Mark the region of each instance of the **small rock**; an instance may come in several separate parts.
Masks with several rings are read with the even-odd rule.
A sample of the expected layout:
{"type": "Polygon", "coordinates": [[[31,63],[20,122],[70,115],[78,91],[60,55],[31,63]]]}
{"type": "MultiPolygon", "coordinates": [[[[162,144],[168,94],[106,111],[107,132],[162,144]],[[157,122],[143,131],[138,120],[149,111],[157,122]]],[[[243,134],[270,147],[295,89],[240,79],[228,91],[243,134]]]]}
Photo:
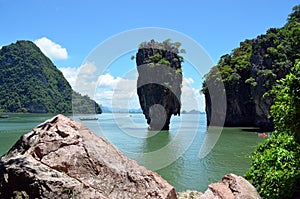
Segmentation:
{"type": "Polygon", "coordinates": [[[196,199],[202,195],[202,193],[194,190],[187,190],[183,192],[178,192],[177,195],[178,199],[196,199]]]}
{"type": "Polygon", "coordinates": [[[261,198],[258,193],[254,186],[250,184],[247,180],[240,176],[238,176],[234,174],[228,174],[224,176],[220,182],[210,184],[208,188],[201,197],[197,198],[200,199],[261,199],[261,198]]]}

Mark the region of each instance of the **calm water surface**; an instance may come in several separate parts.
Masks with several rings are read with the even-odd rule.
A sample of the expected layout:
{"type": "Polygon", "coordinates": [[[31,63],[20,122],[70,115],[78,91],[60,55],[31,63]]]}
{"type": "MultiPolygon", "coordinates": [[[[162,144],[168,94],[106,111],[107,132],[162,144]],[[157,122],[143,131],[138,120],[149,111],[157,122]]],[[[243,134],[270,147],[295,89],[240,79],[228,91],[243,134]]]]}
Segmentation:
{"type": "MultiPolygon", "coordinates": [[[[257,144],[263,141],[255,132],[249,132],[239,128],[223,128],[220,135],[211,131],[207,132],[206,121],[206,115],[195,115],[185,114],[178,117],[173,117],[171,123],[171,128],[169,132],[149,132],[143,115],[141,114],[104,114],[96,116],[100,119],[97,121],[84,121],[83,123],[91,129],[97,134],[103,136],[128,156],[146,167],[159,173],[165,179],[176,188],[176,191],[182,191],[188,189],[192,189],[204,191],[211,182],[217,181],[224,175],[228,173],[234,173],[242,176],[248,169],[250,165],[250,161],[249,156],[257,144]],[[206,151],[205,156],[201,158],[200,151],[201,146],[206,151]],[[218,140],[214,146],[215,140],[218,140]]],[[[0,119],[0,155],[4,154],[17,140],[21,135],[29,131],[34,127],[54,115],[28,114],[10,114],[8,119],[0,119]]],[[[79,120],[79,116],[74,116],[74,119],[79,120]]]]}

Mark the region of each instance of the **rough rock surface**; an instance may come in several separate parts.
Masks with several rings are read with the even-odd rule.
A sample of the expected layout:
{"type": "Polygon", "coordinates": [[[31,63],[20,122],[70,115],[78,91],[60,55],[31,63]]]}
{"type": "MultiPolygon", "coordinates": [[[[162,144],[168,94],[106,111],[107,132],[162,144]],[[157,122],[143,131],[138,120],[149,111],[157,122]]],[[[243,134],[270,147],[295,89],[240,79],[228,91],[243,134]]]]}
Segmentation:
{"type": "Polygon", "coordinates": [[[82,124],[62,115],[58,115],[39,125],[30,132],[22,136],[17,142],[0,160],[0,198],[115,198],[119,199],[124,198],[161,198],[177,199],[175,189],[157,174],[139,165],[134,161],[127,158],[117,149],[103,138],[97,136],[82,124]]]}
{"type": "Polygon", "coordinates": [[[187,190],[183,192],[178,192],[177,195],[178,199],[195,199],[199,198],[202,194],[203,193],[193,190],[187,190]]]}
{"type": "Polygon", "coordinates": [[[151,41],[146,48],[139,48],[138,52],[136,55],[136,62],[139,76],[137,82],[137,92],[140,104],[148,124],[150,130],[169,130],[170,119],[172,115],[180,115],[181,103],[180,99],[181,95],[182,74],[180,57],[175,53],[170,50],[163,49],[156,47],[157,42],[151,41]],[[150,59],[159,54],[165,61],[169,62],[169,66],[165,64],[156,63],[150,59]]]}
{"type": "Polygon", "coordinates": [[[234,174],[228,174],[224,176],[220,182],[210,184],[207,190],[197,199],[259,199],[261,198],[255,188],[246,180],[242,177],[234,174]]]}

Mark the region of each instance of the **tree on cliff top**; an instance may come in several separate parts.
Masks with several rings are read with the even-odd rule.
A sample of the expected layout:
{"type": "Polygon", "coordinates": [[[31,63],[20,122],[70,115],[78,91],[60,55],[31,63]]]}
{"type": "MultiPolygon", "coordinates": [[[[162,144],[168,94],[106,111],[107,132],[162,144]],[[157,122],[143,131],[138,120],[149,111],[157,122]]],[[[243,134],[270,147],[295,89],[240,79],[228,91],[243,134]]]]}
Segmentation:
{"type": "MultiPolygon", "coordinates": [[[[147,42],[143,42],[139,45],[139,49],[147,49],[145,48],[152,49],[157,49],[177,54],[180,62],[184,62],[183,56],[178,55],[178,54],[182,53],[182,54],[186,53],[185,49],[180,48],[182,44],[179,42],[172,42],[171,38],[167,39],[162,42],[158,42],[153,39],[151,41],[147,42]]],[[[149,57],[149,63],[156,63],[161,64],[170,65],[170,61],[166,60],[160,53],[156,53],[151,57],[149,57]]]]}
{"type": "Polygon", "coordinates": [[[158,42],[153,39],[148,42],[142,42],[139,46],[140,50],[142,48],[152,48],[161,49],[172,52],[176,54],[182,53],[186,53],[185,49],[182,49],[180,48],[182,44],[179,42],[172,42],[172,39],[168,38],[162,42],[158,42]]]}

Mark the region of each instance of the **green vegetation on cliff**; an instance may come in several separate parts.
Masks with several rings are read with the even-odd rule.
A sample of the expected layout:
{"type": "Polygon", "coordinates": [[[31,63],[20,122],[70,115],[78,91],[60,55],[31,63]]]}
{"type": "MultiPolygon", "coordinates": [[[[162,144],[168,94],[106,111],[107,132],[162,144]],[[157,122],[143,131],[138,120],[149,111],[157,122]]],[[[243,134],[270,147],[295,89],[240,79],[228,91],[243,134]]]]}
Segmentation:
{"type": "MultiPolygon", "coordinates": [[[[272,122],[268,118],[270,107],[273,102],[274,96],[267,93],[270,90],[277,80],[282,78],[290,72],[296,60],[300,58],[300,13],[299,15],[300,6],[295,6],[292,13],[288,17],[286,25],[281,28],[270,28],[266,34],[258,36],[257,38],[241,42],[239,47],[235,49],[229,54],[223,55],[217,65],[213,67],[209,73],[205,77],[205,81],[203,85],[203,92],[206,97],[206,105],[210,106],[208,84],[209,80],[211,85],[219,85],[220,80],[224,84],[227,100],[227,111],[226,115],[225,126],[242,126],[246,125],[263,127],[272,126],[272,122]]],[[[210,110],[207,106],[207,111],[210,110]]]]}
{"type": "Polygon", "coordinates": [[[74,92],[60,70],[56,68],[49,58],[48,59],[32,41],[18,41],[14,44],[3,46],[0,50],[0,112],[19,112],[42,113],[68,113],[72,112],[72,95],[80,99],[80,104],[83,106],[75,106],[83,109],[86,104],[94,103],[98,113],[102,111],[99,106],[87,96],[82,96],[78,93],[74,92]]]}
{"type": "Polygon", "coordinates": [[[252,164],[250,170],[246,173],[246,177],[257,189],[263,198],[296,198],[300,196],[300,62],[298,62],[292,70],[293,71],[284,78],[278,81],[278,85],[274,86],[271,92],[276,96],[270,111],[272,117],[275,124],[275,130],[269,139],[257,147],[252,156],[252,164]]]}

